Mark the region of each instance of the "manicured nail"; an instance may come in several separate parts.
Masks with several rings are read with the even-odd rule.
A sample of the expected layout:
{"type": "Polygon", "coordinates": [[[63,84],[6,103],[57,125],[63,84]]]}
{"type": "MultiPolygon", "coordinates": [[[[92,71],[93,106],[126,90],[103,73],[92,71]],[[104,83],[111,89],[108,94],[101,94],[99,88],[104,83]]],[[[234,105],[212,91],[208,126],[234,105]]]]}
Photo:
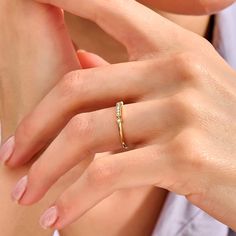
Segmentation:
{"type": "Polygon", "coordinates": [[[0,149],[0,161],[4,164],[9,160],[14,150],[15,140],[14,136],[11,137],[4,143],[0,149]]]}
{"type": "Polygon", "coordinates": [[[79,49],[77,52],[81,53],[79,52],[83,53],[86,53],[87,51],[83,49],[79,49]]]}
{"type": "Polygon", "coordinates": [[[25,177],[21,178],[15,186],[12,192],[11,197],[12,195],[12,200],[18,202],[23,196],[26,190],[28,181],[28,177],[27,176],[23,176],[25,177]]]}
{"type": "Polygon", "coordinates": [[[56,222],[58,218],[58,210],[56,206],[54,206],[50,208],[45,211],[41,217],[39,222],[42,228],[47,229],[51,227],[56,222]]]}

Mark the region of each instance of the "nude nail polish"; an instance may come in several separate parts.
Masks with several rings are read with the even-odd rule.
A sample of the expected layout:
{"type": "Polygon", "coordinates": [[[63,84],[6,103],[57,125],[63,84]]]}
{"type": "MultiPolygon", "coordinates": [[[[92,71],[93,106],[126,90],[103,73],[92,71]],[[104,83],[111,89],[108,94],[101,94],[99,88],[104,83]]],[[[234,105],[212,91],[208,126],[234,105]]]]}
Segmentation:
{"type": "Polygon", "coordinates": [[[42,228],[47,229],[51,227],[56,222],[58,218],[58,210],[56,206],[53,206],[51,207],[45,211],[41,217],[39,222],[42,228]]]}
{"type": "Polygon", "coordinates": [[[0,149],[0,161],[4,164],[9,160],[14,150],[15,140],[14,136],[11,137],[4,143],[0,149]]]}
{"type": "Polygon", "coordinates": [[[18,202],[23,196],[26,190],[28,181],[28,177],[27,176],[23,176],[25,177],[21,178],[15,186],[11,194],[12,198],[12,200],[18,202]]]}
{"type": "Polygon", "coordinates": [[[80,49],[76,52],[79,52],[86,53],[87,51],[83,49],[80,49]]]}

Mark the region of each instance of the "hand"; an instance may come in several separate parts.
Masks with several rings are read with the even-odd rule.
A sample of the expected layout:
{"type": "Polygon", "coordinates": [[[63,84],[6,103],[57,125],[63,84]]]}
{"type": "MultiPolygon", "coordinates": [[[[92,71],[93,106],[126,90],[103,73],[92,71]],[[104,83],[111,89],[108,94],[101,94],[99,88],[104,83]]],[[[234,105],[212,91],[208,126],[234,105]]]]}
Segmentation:
{"type": "Polygon", "coordinates": [[[121,147],[115,116],[115,103],[121,100],[125,101],[123,118],[125,137],[130,150],[95,159],[76,182],[60,196],[42,218],[41,222],[44,227],[62,228],[69,224],[116,190],[148,185],[161,187],[185,196],[194,204],[236,230],[234,218],[236,212],[235,163],[235,140],[236,128],[234,120],[236,115],[235,79],[236,74],[223,60],[206,40],[175,25],[135,1],[94,1],[67,1],[51,0],[50,3],[81,16],[94,21],[106,31],[126,46],[130,56],[131,62],[71,72],[65,76],[41,102],[32,113],[23,120],[16,131],[14,151],[7,163],[11,167],[19,166],[28,161],[38,152],[44,148],[46,149],[39,159],[34,163],[27,176],[23,178],[13,192],[13,197],[24,205],[32,204],[41,199],[48,190],[59,178],[85,158],[93,157],[96,152],[115,151],[121,147]]]}

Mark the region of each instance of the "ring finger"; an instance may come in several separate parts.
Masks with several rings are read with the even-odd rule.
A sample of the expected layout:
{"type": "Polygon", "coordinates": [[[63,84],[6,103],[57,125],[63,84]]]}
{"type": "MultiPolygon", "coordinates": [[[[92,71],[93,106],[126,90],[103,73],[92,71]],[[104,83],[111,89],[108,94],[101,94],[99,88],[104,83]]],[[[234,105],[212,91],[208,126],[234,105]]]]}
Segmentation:
{"type": "MultiPolygon", "coordinates": [[[[95,153],[109,151],[115,151],[121,148],[121,142],[118,131],[116,120],[116,111],[114,107],[93,112],[80,114],[72,118],[67,125],[36,162],[32,166],[27,176],[22,178],[15,187],[12,193],[13,199],[25,205],[31,204],[41,199],[48,190],[58,179],[75,166],[84,158],[93,157],[95,153]]],[[[179,128],[183,122],[176,114],[181,114],[175,111],[175,106],[171,103],[170,99],[164,99],[164,101],[152,101],[136,103],[124,105],[123,110],[123,126],[126,143],[132,148],[133,145],[144,145],[157,138],[160,143],[175,136],[179,132],[179,128]]]]}
{"type": "Polygon", "coordinates": [[[133,102],[149,96],[155,94],[161,97],[176,93],[179,88],[179,80],[171,73],[172,69],[163,70],[165,64],[169,65],[169,58],[163,59],[159,60],[151,60],[143,62],[133,62],[107,66],[100,68],[71,72],[60,81],[54,88],[39,104],[19,125],[15,133],[14,152],[7,160],[7,166],[14,167],[23,164],[31,160],[33,156],[50,143],[74,115],[79,113],[92,111],[112,106],[118,100],[123,99],[127,102],[133,102]],[[158,73],[154,72],[158,69],[158,73]],[[150,81],[147,84],[146,80],[150,81]]]}

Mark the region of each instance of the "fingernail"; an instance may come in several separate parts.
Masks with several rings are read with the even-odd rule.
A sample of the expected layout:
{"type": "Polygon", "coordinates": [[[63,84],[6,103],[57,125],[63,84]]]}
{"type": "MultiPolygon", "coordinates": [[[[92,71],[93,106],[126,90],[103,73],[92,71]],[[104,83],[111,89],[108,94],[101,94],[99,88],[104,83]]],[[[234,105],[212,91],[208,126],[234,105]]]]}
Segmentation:
{"type": "Polygon", "coordinates": [[[87,51],[83,49],[80,49],[76,52],[80,52],[79,53],[81,52],[82,53],[88,52],[87,51]]]}
{"type": "Polygon", "coordinates": [[[14,150],[15,140],[14,136],[11,137],[4,143],[0,149],[0,161],[4,164],[9,160],[14,150]]]}
{"type": "Polygon", "coordinates": [[[12,195],[12,200],[18,202],[23,196],[26,190],[27,185],[28,181],[28,177],[27,176],[23,176],[25,177],[21,178],[15,186],[12,192],[11,197],[12,195]]]}
{"type": "Polygon", "coordinates": [[[41,217],[39,222],[42,228],[47,229],[51,227],[56,222],[58,218],[58,210],[56,206],[54,206],[50,208],[45,211],[41,217]]]}

